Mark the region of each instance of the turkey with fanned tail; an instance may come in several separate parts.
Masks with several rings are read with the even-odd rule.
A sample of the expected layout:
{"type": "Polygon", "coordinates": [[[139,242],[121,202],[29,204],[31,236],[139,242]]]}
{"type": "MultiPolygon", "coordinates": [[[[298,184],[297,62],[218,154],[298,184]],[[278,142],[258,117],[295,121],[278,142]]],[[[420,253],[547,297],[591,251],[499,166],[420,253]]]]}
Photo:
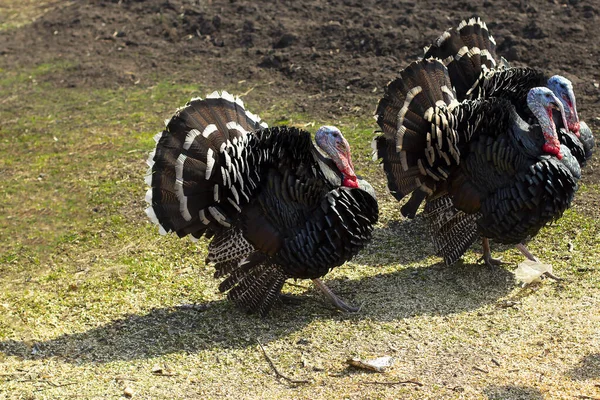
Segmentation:
{"type": "Polygon", "coordinates": [[[528,67],[511,67],[504,58],[499,58],[496,53],[496,43],[485,22],[477,17],[461,22],[457,28],[451,28],[438,37],[431,45],[425,48],[424,58],[436,58],[442,61],[447,68],[451,82],[455,89],[458,101],[481,98],[502,97],[509,100],[515,107],[518,113],[528,122],[535,122],[534,116],[527,105],[527,96],[530,89],[543,86],[550,88],[562,103],[565,111],[567,125],[565,127],[558,111],[554,113],[560,142],[568,147],[582,167],[591,156],[595,143],[594,136],[586,123],[579,120],[573,86],[570,80],[560,75],[547,76],[540,70],[528,67]]]}
{"type": "Polygon", "coordinates": [[[364,180],[355,175],[348,143],[337,128],[325,125],[317,130],[315,138],[318,147],[314,146],[309,132],[286,126],[269,128],[255,115],[246,110],[241,100],[225,92],[221,94],[216,92],[203,99],[193,99],[167,122],[165,130],[156,136],[156,149],[150,154],[147,182],[150,187],[145,198],[150,205],[146,211],[152,221],[159,225],[161,233],[175,232],[179,236],[212,237],[206,262],[214,265],[216,278],[224,278],[219,287],[236,305],[247,311],[266,315],[278,299],[285,281],[290,278],[310,279],[342,310],[353,311],[357,310],[340,300],[319,279],[332,269],[351,259],[371,238],[372,229],[378,218],[378,207],[373,188],[364,180]]]}
{"type": "Polygon", "coordinates": [[[549,89],[541,87],[531,89],[528,94],[527,103],[540,124],[528,125],[519,115],[509,100],[497,97],[458,102],[447,69],[440,60],[428,59],[413,63],[401,72],[399,77],[389,83],[376,111],[377,121],[383,134],[374,139],[373,144],[376,159],[381,159],[391,192],[398,201],[410,195],[409,200],[400,209],[405,216],[414,217],[421,203],[426,200],[425,213],[438,224],[432,232],[436,249],[449,265],[455,262],[479,236],[523,248],[521,242],[537,234],[544,225],[560,217],[572,200],[580,177],[580,166],[567,147],[560,144],[551,114],[554,109],[563,110],[561,102],[549,89]],[[448,217],[453,218],[448,205],[462,213],[460,219],[448,225],[448,217]]]}
{"type": "MultiPolygon", "coordinates": [[[[447,30],[425,49],[425,58],[433,57],[441,60],[448,67],[450,79],[456,90],[458,100],[495,97],[503,97],[510,101],[525,120],[531,123],[536,121],[527,104],[527,94],[531,88],[541,86],[549,87],[563,104],[566,117],[566,126],[559,111],[553,111],[554,122],[557,126],[559,142],[569,149],[582,168],[591,157],[596,143],[594,137],[586,122],[579,120],[573,86],[570,80],[560,75],[555,75],[549,78],[540,70],[527,67],[511,67],[504,58],[499,58],[496,53],[496,43],[485,23],[479,18],[471,18],[460,23],[458,27],[447,30]]],[[[442,222],[435,219],[440,215],[445,215],[443,224],[448,232],[438,238],[439,246],[450,248],[455,240],[450,232],[456,229],[453,225],[464,228],[475,217],[470,217],[453,207],[451,199],[438,199],[435,213],[425,212],[426,219],[433,230],[442,222]]],[[[483,238],[484,261],[489,264],[501,264],[500,259],[492,259],[488,238],[483,238]]],[[[522,245],[520,249],[528,258],[535,260],[534,256],[522,245]]]]}

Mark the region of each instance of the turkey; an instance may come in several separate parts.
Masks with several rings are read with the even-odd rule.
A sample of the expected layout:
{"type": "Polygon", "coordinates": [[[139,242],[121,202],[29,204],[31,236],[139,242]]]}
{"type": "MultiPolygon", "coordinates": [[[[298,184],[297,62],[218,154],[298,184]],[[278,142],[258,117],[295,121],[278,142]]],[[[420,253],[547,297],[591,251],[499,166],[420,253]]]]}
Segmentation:
{"type": "Polygon", "coordinates": [[[374,158],[382,160],[391,193],[399,200],[411,195],[400,211],[407,217],[414,217],[420,204],[426,200],[425,212],[433,228],[433,240],[438,252],[448,264],[455,263],[479,236],[497,241],[515,245],[530,257],[521,242],[536,235],[543,226],[561,216],[572,200],[580,177],[580,166],[567,147],[559,143],[555,126],[551,116],[554,109],[563,110],[562,102],[547,88],[539,87],[529,90],[526,103],[540,124],[529,125],[520,117],[512,103],[506,98],[496,97],[458,102],[447,68],[439,59],[426,59],[411,64],[389,83],[376,111],[377,121],[383,134],[373,139],[374,158]]]}
{"type": "Polygon", "coordinates": [[[150,188],[145,196],[149,206],[146,211],[151,220],[159,226],[160,233],[174,232],[180,237],[186,236],[211,238],[206,262],[215,265],[215,278],[224,278],[218,289],[238,306],[250,313],[267,314],[278,299],[285,281],[290,278],[312,279],[337,307],[346,311],[357,311],[336,296],[318,279],[350,259],[371,240],[372,229],[378,218],[378,207],[374,191],[368,182],[355,175],[348,143],[337,128],[329,126],[320,127],[315,134],[316,148],[309,132],[284,126],[270,128],[255,115],[246,110],[241,100],[225,92],[221,94],[216,92],[203,99],[193,99],[167,122],[165,130],[156,136],[156,147],[147,161],[150,167],[146,180],[150,188]]]}
{"type": "MultiPolygon", "coordinates": [[[[511,68],[505,59],[498,60],[495,51],[495,41],[484,22],[479,18],[472,18],[461,22],[457,28],[448,30],[435,40],[433,44],[425,49],[425,57],[434,57],[440,59],[447,66],[452,83],[456,88],[458,100],[481,98],[496,96],[506,98],[512,102],[521,116],[530,122],[534,122],[535,118],[526,104],[528,90],[534,87],[545,85],[553,91],[563,104],[565,110],[567,125],[563,123],[560,113],[555,110],[554,115],[555,124],[559,127],[558,133],[559,141],[567,146],[582,168],[592,155],[595,145],[594,136],[585,122],[579,120],[576,107],[576,102],[572,82],[558,74],[547,79],[541,71],[527,67],[511,68]]],[[[464,228],[471,217],[464,214],[455,208],[449,199],[438,200],[437,207],[435,214],[426,209],[425,216],[433,231],[443,222],[430,219],[440,215],[445,215],[443,224],[449,232],[437,245],[443,247],[450,247],[452,229],[447,228],[455,224],[464,228]]],[[[499,260],[491,258],[489,243],[487,238],[483,238],[484,261],[489,264],[500,264],[499,260]]],[[[535,259],[523,245],[518,247],[530,259],[535,259]]],[[[472,229],[476,224],[470,220],[472,229]]]]}
{"type": "MultiPolygon", "coordinates": [[[[576,107],[576,102],[572,84],[567,78],[557,75],[548,78],[539,70],[527,67],[510,67],[505,59],[498,60],[495,50],[496,44],[485,23],[479,18],[473,18],[461,22],[457,29],[451,28],[436,39],[432,45],[426,48],[424,58],[438,58],[446,65],[452,83],[455,88],[458,100],[495,97],[503,97],[509,100],[526,121],[534,121],[534,117],[527,106],[527,94],[532,87],[548,86],[563,103],[567,121],[566,130],[559,129],[559,140],[568,147],[583,167],[590,157],[595,144],[593,134],[585,122],[579,120],[576,107]]],[[[554,123],[563,128],[561,119],[557,118],[554,123]]]]}

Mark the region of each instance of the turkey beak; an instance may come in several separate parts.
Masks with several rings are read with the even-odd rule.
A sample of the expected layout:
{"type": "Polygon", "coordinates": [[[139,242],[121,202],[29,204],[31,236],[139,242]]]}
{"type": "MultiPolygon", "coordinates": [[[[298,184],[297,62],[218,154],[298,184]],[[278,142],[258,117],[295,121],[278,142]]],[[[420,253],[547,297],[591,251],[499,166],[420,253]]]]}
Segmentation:
{"type": "Polygon", "coordinates": [[[554,106],[556,106],[556,109],[560,112],[563,124],[563,125],[568,132],[569,128],[569,125],[568,125],[565,113],[564,107],[562,103],[563,102],[557,101],[559,102],[554,102],[554,106]]]}

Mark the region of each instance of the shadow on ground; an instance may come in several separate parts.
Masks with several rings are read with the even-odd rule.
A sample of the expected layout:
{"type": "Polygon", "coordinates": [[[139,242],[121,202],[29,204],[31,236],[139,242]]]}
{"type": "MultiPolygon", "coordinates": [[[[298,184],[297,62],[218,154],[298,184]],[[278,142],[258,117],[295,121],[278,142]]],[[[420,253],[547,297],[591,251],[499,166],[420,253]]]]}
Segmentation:
{"type": "MultiPolygon", "coordinates": [[[[408,219],[392,220],[374,229],[372,242],[354,258],[354,262],[371,266],[402,265],[408,265],[420,262],[435,254],[435,250],[431,240],[428,227],[422,215],[418,214],[415,219],[408,219]]],[[[491,245],[493,256],[501,258],[504,251],[515,248],[514,246],[498,243],[492,240],[491,245]]],[[[481,240],[477,239],[471,247],[472,251],[482,255],[481,240]]],[[[441,262],[442,258],[436,256],[436,260],[441,262]]]]}
{"type": "Polygon", "coordinates": [[[545,398],[539,390],[533,387],[521,386],[493,386],[485,389],[484,393],[489,400],[542,400],[545,398]]]}
{"type": "Polygon", "coordinates": [[[419,262],[434,254],[434,250],[427,233],[427,228],[423,219],[419,216],[413,220],[404,219],[400,220],[393,220],[373,230],[373,236],[371,242],[353,259],[353,263],[369,265],[374,267],[392,265],[408,265],[419,262]]]}
{"type": "Polygon", "coordinates": [[[7,340],[0,342],[0,352],[26,359],[41,359],[57,357],[73,363],[88,362],[98,363],[120,360],[144,359],[179,352],[195,352],[216,347],[225,348],[242,348],[255,345],[257,339],[264,343],[289,335],[316,320],[359,320],[366,319],[392,322],[419,315],[445,315],[473,310],[496,301],[514,288],[513,275],[504,269],[490,270],[480,265],[461,265],[451,268],[437,264],[427,267],[402,269],[392,273],[377,275],[357,280],[339,279],[327,280],[328,285],[342,297],[354,304],[363,304],[361,311],[355,314],[343,314],[336,311],[312,288],[302,295],[300,305],[277,304],[267,319],[242,313],[226,300],[194,305],[169,308],[157,308],[144,315],[128,315],[120,319],[84,332],[66,334],[47,341],[27,341],[7,340]]]}
{"type": "Polygon", "coordinates": [[[595,353],[585,356],[574,368],[567,372],[567,376],[577,380],[584,380],[600,378],[600,354],[595,353]]]}

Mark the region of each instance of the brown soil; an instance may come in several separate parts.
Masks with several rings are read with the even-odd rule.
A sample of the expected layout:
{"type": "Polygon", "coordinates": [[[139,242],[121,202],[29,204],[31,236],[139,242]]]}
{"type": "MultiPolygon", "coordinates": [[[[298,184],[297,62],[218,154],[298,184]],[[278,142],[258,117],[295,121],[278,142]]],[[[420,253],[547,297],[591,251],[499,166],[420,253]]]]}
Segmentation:
{"type": "MultiPolygon", "coordinates": [[[[600,11],[588,2],[576,0],[529,1],[509,0],[484,1],[470,0],[453,1],[441,0],[407,1],[386,0],[302,1],[190,0],[79,0],[75,2],[55,2],[53,7],[33,23],[22,28],[0,33],[0,67],[30,67],[46,61],[67,60],[72,67],[60,73],[48,74],[43,78],[57,85],[71,87],[115,87],[139,84],[149,85],[167,75],[176,81],[200,84],[213,90],[232,85],[241,80],[272,83],[267,104],[276,104],[281,97],[297,111],[305,112],[316,118],[342,118],[350,112],[367,116],[371,114],[385,84],[402,68],[422,54],[422,49],[444,30],[473,15],[482,16],[498,42],[498,52],[516,65],[524,64],[563,74],[574,82],[580,115],[597,133],[600,129],[600,70],[597,65],[600,58],[600,11]]],[[[600,158],[597,153],[585,172],[584,183],[600,183],[600,158]]]]}

